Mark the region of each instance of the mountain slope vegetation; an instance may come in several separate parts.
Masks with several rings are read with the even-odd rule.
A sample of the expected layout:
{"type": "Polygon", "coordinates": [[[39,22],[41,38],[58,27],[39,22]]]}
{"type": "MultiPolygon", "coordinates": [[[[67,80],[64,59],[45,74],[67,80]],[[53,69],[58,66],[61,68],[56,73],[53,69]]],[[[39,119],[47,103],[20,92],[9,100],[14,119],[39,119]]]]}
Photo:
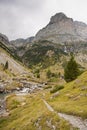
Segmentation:
{"type": "Polygon", "coordinates": [[[75,80],[71,82],[64,85],[64,89],[60,90],[58,94],[54,93],[56,94],[49,94],[48,98],[47,96],[48,101],[53,107],[56,111],[75,115],[80,116],[84,118],[87,118],[87,71],[86,71],[75,80]]]}
{"type": "Polygon", "coordinates": [[[45,68],[51,65],[56,63],[56,62],[60,61],[61,54],[62,55],[64,55],[65,54],[61,46],[60,46],[56,44],[52,44],[51,42],[47,41],[42,41],[38,43],[34,43],[23,56],[22,59],[23,57],[23,61],[26,65],[26,62],[28,66],[31,67],[35,65],[41,64],[43,68],[45,68]]]}
{"type": "Polygon", "coordinates": [[[12,129],[19,130],[35,130],[39,129],[46,130],[53,130],[55,127],[55,130],[59,130],[57,129],[64,130],[68,130],[72,129],[73,130],[77,130],[77,129],[72,127],[69,123],[64,120],[60,119],[56,114],[49,111],[45,105],[42,99],[41,98],[41,93],[39,92],[35,93],[37,94],[33,94],[25,96],[22,96],[18,95],[20,96],[10,95],[7,99],[7,107],[10,111],[10,115],[6,118],[0,118],[0,129],[2,130],[6,130],[4,129],[8,130],[12,129]]]}

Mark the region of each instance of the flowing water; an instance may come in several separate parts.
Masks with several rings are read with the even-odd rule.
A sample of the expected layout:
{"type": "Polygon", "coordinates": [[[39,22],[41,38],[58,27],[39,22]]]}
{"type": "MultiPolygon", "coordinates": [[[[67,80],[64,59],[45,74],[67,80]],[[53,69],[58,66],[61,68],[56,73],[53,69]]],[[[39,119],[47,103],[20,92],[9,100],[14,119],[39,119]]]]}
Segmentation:
{"type": "Polygon", "coordinates": [[[6,105],[5,98],[6,94],[0,94],[0,116],[1,116],[6,113],[6,105]]]}

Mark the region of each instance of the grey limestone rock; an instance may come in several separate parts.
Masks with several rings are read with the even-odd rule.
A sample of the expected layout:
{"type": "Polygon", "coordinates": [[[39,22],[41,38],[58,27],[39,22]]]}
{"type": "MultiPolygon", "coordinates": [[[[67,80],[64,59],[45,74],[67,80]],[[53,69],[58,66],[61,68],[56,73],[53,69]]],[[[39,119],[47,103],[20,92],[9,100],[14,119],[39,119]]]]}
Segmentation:
{"type": "Polygon", "coordinates": [[[84,41],[85,43],[87,40],[87,26],[86,24],[81,22],[75,21],[71,18],[68,18],[65,14],[61,13],[57,13],[57,14],[51,17],[49,24],[38,32],[35,37],[34,40],[36,42],[44,40],[46,40],[56,43],[74,42],[84,41]]]}

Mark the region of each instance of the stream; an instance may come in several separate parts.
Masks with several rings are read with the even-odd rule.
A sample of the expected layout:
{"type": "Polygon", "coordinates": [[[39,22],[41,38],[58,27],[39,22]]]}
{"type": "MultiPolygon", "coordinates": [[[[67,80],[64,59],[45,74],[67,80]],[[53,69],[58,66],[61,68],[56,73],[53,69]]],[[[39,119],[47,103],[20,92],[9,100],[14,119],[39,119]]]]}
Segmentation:
{"type": "Polygon", "coordinates": [[[5,100],[6,94],[0,94],[0,117],[3,116],[8,116],[9,114],[6,110],[6,101],[5,100]]]}
{"type": "Polygon", "coordinates": [[[45,85],[44,84],[40,84],[28,82],[24,82],[23,80],[22,84],[23,82],[23,87],[21,88],[17,88],[13,90],[10,92],[9,91],[6,95],[6,91],[4,94],[4,92],[0,93],[0,117],[4,116],[8,116],[9,114],[9,112],[7,112],[6,107],[6,96],[12,93],[16,94],[17,95],[26,95],[26,94],[34,92],[34,90],[39,89],[37,90],[41,89],[43,89],[41,88],[45,85]]]}

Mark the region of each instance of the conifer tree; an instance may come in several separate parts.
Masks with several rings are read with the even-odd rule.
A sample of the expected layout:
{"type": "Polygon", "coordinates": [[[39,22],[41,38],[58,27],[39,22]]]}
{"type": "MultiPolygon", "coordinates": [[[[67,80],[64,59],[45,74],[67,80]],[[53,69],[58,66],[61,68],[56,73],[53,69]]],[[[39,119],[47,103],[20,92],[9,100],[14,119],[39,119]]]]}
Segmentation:
{"type": "Polygon", "coordinates": [[[4,70],[8,69],[8,61],[6,61],[4,68],[4,70]]]}
{"type": "Polygon", "coordinates": [[[75,79],[76,79],[79,74],[79,70],[78,65],[74,59],[74,56],[72,54],[69,62],[68,62],[64,70],[64,77],[67,83],[68,82],[69,82],[75,79]]]}

